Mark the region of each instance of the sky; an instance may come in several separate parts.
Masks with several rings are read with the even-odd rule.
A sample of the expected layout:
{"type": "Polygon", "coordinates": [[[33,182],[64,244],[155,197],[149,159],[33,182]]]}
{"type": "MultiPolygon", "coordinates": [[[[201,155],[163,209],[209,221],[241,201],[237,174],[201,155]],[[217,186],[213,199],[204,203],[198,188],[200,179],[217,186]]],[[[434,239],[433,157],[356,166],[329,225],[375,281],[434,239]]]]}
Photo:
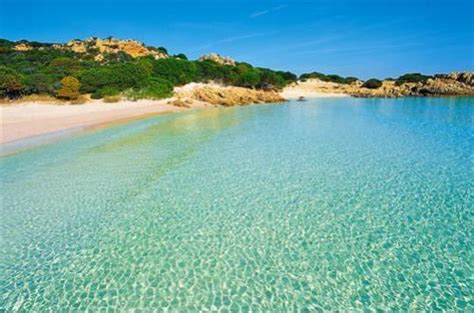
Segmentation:
{"type": "Polygon", "coordinates": [[[307,1],[229,0],[213,1],[157,0],[153,1],[137,0],[133,1],[117,0],[0,0],[0,38],[15,40],[23,39],[47,42],[64,42],[77,38],[114,36],[118,38],[139,40],[149,45],[166,47],[170,53],[184,53],[190,58],[194,59],[205,53],[214,52],[257,66],[290,71],[298,74],[315,71],[346,76],[356,76],[363,79],[395,77],[408,72],[421,72],[429,74],[466,70],[474,71],[474,0],[319,0],[307,1]]]}

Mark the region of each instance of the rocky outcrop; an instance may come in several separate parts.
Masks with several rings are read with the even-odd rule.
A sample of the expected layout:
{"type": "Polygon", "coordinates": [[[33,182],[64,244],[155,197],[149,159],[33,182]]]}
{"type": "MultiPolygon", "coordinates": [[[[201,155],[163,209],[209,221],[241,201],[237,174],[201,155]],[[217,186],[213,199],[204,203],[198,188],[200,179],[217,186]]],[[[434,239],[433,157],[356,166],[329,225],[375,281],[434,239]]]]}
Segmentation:
{"type": "Polygon", "coordinates": [[[123,53],[133,58],[148,56],[151,56],[156,59],[166,58],[169,57],[165,49],[146,46],[141,42],[133,40],[123,40],[110,37],[106,39],[102,39],[93,37],[83,40],[75,39],[64,44],[62,43],[53,43],[55,44],[23,41],[13,43],[12,49],[17,51],[24,52],[32,50],[39,50],[52,49],[66,51],[71,51],[80,54],[84,54],[93,57],[96,61],[101,62],[107,60],[107,54],[116,55],[123,53]]]}
{"type": "Polygon", "coordinates": [[[199,58],[200,61],[210,60],[222,65],[228,65],[235,66],[236,64],[235,60],[234,60],[229,57],[225,57],[220,55],[216,53],[212,53],[210,54],[204,55],[199,58]]]}
{"type": "Polygon", "coordinates": [[[127,54],[134,58],[146,56],[152,56],[156,59],[165,58],[169,56],[166,53],[158,49],[151,47],[147,47],[141,42],[133,40],[123,40],[111,38],[106,39],[94,38],[90,38],[83,40],[73,40],[63,45],[56,46],[57,48],[69,50],[78,53],[90,53],[95,54],[95,58],[98,62],[104,59],[103,55],[107,53],[111,54],[115,54],[122,52],[127,54]]]}
{"type": "Polygon", "coordinates": [[[448,75],[447,76],[448,79],[455,80],[470,86],[474,86],[474,73],[472,72],[455,72],[448,75]]]}
{"type": "Polygon", "coordinates": [[[32,47],[25,43],[21,43],[16,45],[13,47],[14,50],[19,51],[28,51],[33,49],[32,47]]]}
{"type": "Polygon", "coordinates": [[[348,91],[349,94],[356,97],[386,97],[390,98],[408,96],[474,96],[473,72],[465,72],[463,73],[453,73],[446,75],[438,75],[434,78],[427,79],[425,82],[407,83],[398,84],[394,81],[384,81],[382,87],[376,89],[358,88],[348,91]]]}
{"type": "Polygon", "coordinates": [[[372,89],[363,87],[362,82],[358,81],[348,84],[341,84],[330,82],[326,82],[316,79],[309,79],[303,82],[299,82],[289,87],[294,95],[308,96],[311,92],[325,94],[345,94],[356,97],[373,97],[392,98],[408,96],[474,96],[474,73],[470,72],[463,72],[459,73],[453,73],[445,75],[438,75],[423,82],[411,83],[413,82],[398,83],[393,80],[385,80],[379,88],[372,89]]]}
{"type": "Polygon", "coordinates": [[[257,90],[239,87],[222,86],[215,84],[207,84],[193,83],[185,86],[176,88],[175,91],[175,96],[179,99],[191,99],[215,105],[230,106],[264,103],[281,102],[285,100],[279,93],[272,91],[257,90]]]}

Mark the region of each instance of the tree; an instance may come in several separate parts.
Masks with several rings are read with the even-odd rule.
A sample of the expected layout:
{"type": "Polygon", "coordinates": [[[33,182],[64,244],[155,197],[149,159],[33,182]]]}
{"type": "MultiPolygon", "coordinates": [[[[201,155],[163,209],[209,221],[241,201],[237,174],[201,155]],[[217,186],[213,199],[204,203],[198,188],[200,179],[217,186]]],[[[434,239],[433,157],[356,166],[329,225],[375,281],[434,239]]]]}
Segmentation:
{"type": "Polygon", "coordinates": [[[22,76],[12,69],[4,66],[0,66],[0,96],[3,97],[14,98],[18,98],[22,93],[24,87],[22,81],[22,76]]]}
{"type": "Polygon", "coordinates": [[[383,83],[380,80],[376,79],[372,78],[374,79],[370,79],[363,83],[362,87],[370,89],[377,89],[381,87],[383,83]]]}
{"type": "Polygon", "coordinates": [[[162,47],[159,47],[155,49],[158,50],[158,51],[163,53],[167,55],[168,55],[168,52],[166,48],[162,47]]]}
{"type": "Polygon", "coordinates": [[[80,88],[80,81],[75,78],[71,76],[67,76],[61,80],[61,87],[58,91],[57,93],[57,97],[69,100],[74,100],[78,98],[79,98],[80,94],[79,90],[80,88]]]}
{"type": "Polygon", "coordinates": [[[318,72],[313,72],[311,73],[307,73],[300,75],[300,80],[313,79],[318,79],[322,81],[328,82],[332,82],[342,84],[350,84],[358,80],[358,78],[354,77],[343,77],[338,75],[332,74],[328,75],[318,72]]]}
{"type": "Polygon", "coordinates": [[[52,76],[39,72],[38,73],[34,73],[25,77],[24,81],[25,87],[25,92],[28,94],[49,94],[54,95],[54,86],[55,80],[52,76]]]}
{"type": "Polygon", "coordinates": [[[85,93],[94,93],[98,90],[112,84],[112,74],[108,67],[104,66],[103,67],[91,68],[86,70],[82,72],[80,76],[81,84],[81,91],[85,93]]]}
{"type": "Polygon", "coordinates": [[[250,87],[255,87],[260,81],[260,76],[258,72],[254,70],[251,70],[239,75],[238,81],[238,85],[240,86],[249,88],[250,87]]]}
{"type": "Polygon", "coordinates": [[[102,67],[93,68],[83,71],[80,76],[82,86],[81,90],[85,93],[94,93],[106,87],[112,87],[120,91],[131,88],[139,88],[145,85],[151,75],[146,68],[146,67],[140,64],[132,63],[120,63],[118,64],[100,66],[102,67]]]}
{"type": "Polygon", "coordinates": [[[198,75],[197,69],[194,63],[189,61],[180,59],[172,58],[167,58],[165,59],[160,59],[155,61],[153,67],[153,72],[155,77],[161,78],[169,81],[173,83],[173,85],[183,85],[190,82],[195,81],[198,75]]]}
{"type": "Polygon", "coordinates": [[[178,58],[184,60],[188,60],[187,56],[185,54],[181,53],[178,54],[173,57],[178,58]]]}
{"type": "Polygon", "coordinates": [[[406,73],[408,74],[401,75],[396,81],[396,85],[400,85],[404,83],[420,83],[418,82],[424,83],[429,79],[433,77],[431,76],[425,75],[418,73],[406,73]]]}

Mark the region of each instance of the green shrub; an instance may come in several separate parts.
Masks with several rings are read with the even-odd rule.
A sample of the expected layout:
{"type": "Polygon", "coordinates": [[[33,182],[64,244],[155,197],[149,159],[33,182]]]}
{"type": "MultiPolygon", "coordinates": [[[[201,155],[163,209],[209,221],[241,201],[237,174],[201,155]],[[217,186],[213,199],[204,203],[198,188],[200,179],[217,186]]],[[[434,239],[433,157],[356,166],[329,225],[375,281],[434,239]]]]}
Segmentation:
{"type": "Polygon", "coordinates": [[[102,88],[112,85],[114,79],[113,74],[110,69],[104,66],[104,67],[93,68],[83,71],[79,76],[81,83],[81,92],[88,93],[95,93],[102,88]]]}
{"type": "Polygon", "coordinates": [[[146,86],[139,89],[131,89],[125,92],[125,96],[131,100],[146,99],[159,99],[171,97],[173,93],[173,84],[166,80],[158,78],[152,78],[147,82],[146,86]]]}
{"type": "Polygon", "coordinates": [[[431,76],[425,75],[418,73],[407,73],[409,74],[405,74],[398,77],[396,81],[396,85],[400,85],[404,83],[417,83],[419,82],[424,83],[429,79],[433,77],[431,76]]]}
{"type": "Polygon", "coordinates": [[[299,79],[301,80],[314,79],[318,79],[322,81],[328,82],[332,82],[342,84],[350,84],[358,80],[358,78],[356,77],[344,77],[337,75],[333,75],[335,74],[328,75],[318,72],[313,72],[311,73],[307,73],[300,75],[299,79]]]}
{"type": "Polygon", "coordinates": [[[150,75],[149,74],[144,67],[134,63],[125,63],[121,64],[107,65],[83,71],[80,76],[82,86],[81,91],[85,93],[95,93],[104,88],[113,88],[119,91],[122,91],[131,88],[138,88],[144,86],[150,75]]]}
{"type": "Polygon", "coordinates": [[[286,71],[277,71],[277,74],[282,77],[285,81],[287,83],[293,82],[297,81],[298,77],[293,73],[286,71]]]}
{"type": "Polygon", "coordinates": [[[381,87],[383,83],[380,80],[376,79],[372,78],[374,79],[370,79],[363,83],[362,87],[370,89],[377,89],[381,87]]]}
{"type": "Polygon", "coordinates": [[[228,83],[233,82],[237,79],[237,75],[230,66],[221,65],[213,61],[209,60],[202,61],[198,61],[194,62],[196,68],[197,76],[197,81],[203,81],[203,82],[212,80],[224,82],[228,83]]]}
{"type": "Polygon", "coordinates": [[[168,55],[168,52],[166,48],[162,47],[159,47],[155,49],[157,50],[167,55],[168,55]]]}
{"type": "Polygon", "coordinates": [[[54,95],[55,86],[55,79],[52,75],[48,75],[44,73],[38,72],[40,73],[35,73],[26,76],[24,80],[25,88],[25,92],[28,94],[45,94],[54,95]]]}
{"type": "Polygon", "coordinates": [[[283,77],[278,74],[278,73],[268,69],[260,69],[259,67],[259,80],[258,87],[261,88],[268,88],[272,87],[275,88],[279,88],[285,85],[285,81],[283,77]]]}
{"type": "Polygon", "coordinates": [[[181,53],[178,54],[173,56],[176,58],[184,60],[188,60],[187,56],[185,54],[181,53]]]}
{"type": "Polygon", "coordinates": [[[0,97],[17,98],[21,96],[23,92],[24,88],[23,81],[22,83],[23,78],[21,75],[12,69],[4,66],[0,66],[0,97]]]}
{"type": "Polygon", "coordinates": [[[355,82],[359,80],[357,77],[354,77],[350,76],[345,78],[345,82],[346,84],[350,84],[355,82]]]}
{"type": "Polygon", "coordinates": [[[243,73],[239,75],[237,82],[237,85],[240,86],[250,88],[248,87],[253,87],[257,86],[260,82],[260,76],[258,72],[254,70],[252,70],[243,73]]]}
{"type": "Polygon", "coordinates": [[[54,68],[53,71],[68,74],[70,74],[80,69],[80,62],[77,60],[72,58],[66,57],[60,57],[53,59],[49,64],[50,67],[54,68]]]}
{"type": "Polygon", "coordinates": [[[91,98],[94,99],[99,99],[110,96],[115,96],[119,95],[120,91],[115,87],[111,86],[106,86],[96,91],[95,93],[91,94],[91,98]]]}
{"type": "Polygon", "coordinates": [[[136,64],[142,68],[148,75],[152,75],[153,73],[153,65],[154,59],[151,57],[142,57],[135,61],[135,65],[136,64]]]}
{"type": "Polygon", "coordinates": [[[174,85],[183,85],[190,82],[195,81],[198,77],[198,72],[196,67],[194,63],[189,61],[180,59],[172,58],[167,58],[165,59],[160,59],[155,61],[153,65],[153,76],[170,81],[174,85]]]}

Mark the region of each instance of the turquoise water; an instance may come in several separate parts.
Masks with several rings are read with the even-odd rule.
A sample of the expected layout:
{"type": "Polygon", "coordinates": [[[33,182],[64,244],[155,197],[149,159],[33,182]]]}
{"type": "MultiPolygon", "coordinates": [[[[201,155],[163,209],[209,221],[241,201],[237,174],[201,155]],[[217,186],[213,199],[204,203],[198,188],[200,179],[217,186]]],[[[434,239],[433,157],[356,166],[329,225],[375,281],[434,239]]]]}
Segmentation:
{"type": "Polygon", "coordinates": [[[474,99],[413,99],[391,100],[361,99],[324,99],[305,102],[197,111],[157,117],[78,134],[54,143],[0,158],[0,175],[2,186],[0,261],[1,311],[96,311],[102,307],[122,311],[135,309],[185,311],[297,311],[378,309],[383,310],[427,310],[473,311],[474,121],[474,99]]]}

